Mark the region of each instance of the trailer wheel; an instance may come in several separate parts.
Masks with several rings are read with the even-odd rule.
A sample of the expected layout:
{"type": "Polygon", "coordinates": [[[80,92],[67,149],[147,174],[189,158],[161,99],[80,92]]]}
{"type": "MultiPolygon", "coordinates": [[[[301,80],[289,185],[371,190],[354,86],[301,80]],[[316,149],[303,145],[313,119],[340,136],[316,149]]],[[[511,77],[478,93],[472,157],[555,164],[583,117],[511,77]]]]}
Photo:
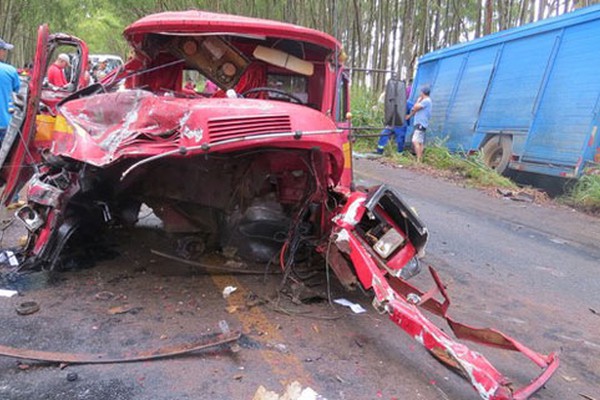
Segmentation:
{"type": "Polygon", "coordinates": [[[507,136],[495,136],[488,140],[482,148],[483,160],[489,167],[504,175],[507,171],[508,166],[512,152],[512,139],[507,136]]]}

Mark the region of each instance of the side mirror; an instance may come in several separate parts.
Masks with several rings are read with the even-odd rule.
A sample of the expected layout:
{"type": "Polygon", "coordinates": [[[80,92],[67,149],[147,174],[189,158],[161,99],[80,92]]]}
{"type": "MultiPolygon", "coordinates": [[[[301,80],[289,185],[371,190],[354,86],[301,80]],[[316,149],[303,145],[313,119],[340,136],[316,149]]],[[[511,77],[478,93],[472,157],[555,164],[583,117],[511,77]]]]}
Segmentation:
{"type": "Polygon", "coordinates": [[[402,126],[405,124],[406,106],[407,99],[406,98],[406,86],[404,81],[395,79],[391,79],[386,83],[384,115],[384,124],[391,126],[402,126]]]}

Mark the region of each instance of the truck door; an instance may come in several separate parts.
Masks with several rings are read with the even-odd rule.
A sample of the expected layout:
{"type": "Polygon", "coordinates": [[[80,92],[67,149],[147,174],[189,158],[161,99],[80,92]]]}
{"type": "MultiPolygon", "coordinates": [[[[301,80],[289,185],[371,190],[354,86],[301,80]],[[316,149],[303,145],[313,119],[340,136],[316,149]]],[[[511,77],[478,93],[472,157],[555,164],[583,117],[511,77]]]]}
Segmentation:
{"type": "MultiPolygon", "coordinates": [[[[461,150],[465,151],[470,149],[476,125],[479,119],[480,111],[491,80],[499,48],[495,46],[470,53],[464,65],[460,78],[455,87],[454,95],[449,105],[446,117],[445,128],[443,134],[449,137],[447,145],[450,149],[457,151],[461,150]]],[[[436,108],[435,86],[432,90],[433,108],[436,108]]]]}
{"type": "Polygon", "coordinates": [[[352,165],[352,151],[350,137],[350,131],[351,119],[348,118],[350,109],[349,86],[349,79],[346,72],[344,70],[340,70],[337,78],[335,102],[335,115],[337,128],[345,131],[342,134],[342,145],[344,156],[344,161],[343,172],[341,178],[341,184],[349,187],[353,180],[352,165]]]}
{"type": "Polygon", "coordinates": [[[2,193],[1,203],[7,204],[14,194],[33,173],[35,163],[39,160],[42,145],[49,146],[56,113],[56,103],[88,84],[86,76],[88,52],[87,45],[79,39],[65,34],[50,35],[47,24],[39,27],[33,69],[29,80],[21,83],[27,86],[21,90],[15,104],[15,112],[0,151],[0,180],[5,183],[2,193]],[[70,65],[65,73],[69,82],[67,86],[60,88],[54,88],[47,84],[46,76],[48,67],[61,52],[67,54],[71,60],[70,65]]]}

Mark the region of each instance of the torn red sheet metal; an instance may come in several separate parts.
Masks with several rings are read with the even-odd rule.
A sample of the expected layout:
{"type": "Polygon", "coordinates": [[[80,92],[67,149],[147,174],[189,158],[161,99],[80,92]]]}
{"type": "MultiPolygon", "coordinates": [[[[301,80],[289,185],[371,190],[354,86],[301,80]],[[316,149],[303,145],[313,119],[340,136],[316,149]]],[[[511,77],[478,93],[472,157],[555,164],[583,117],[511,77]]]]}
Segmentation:
{"type": "Polygon", "coordinates": [[[373,303],[377,310],[388,315],[392,321],[421,344],[443,363],[456,371],[468,380],[482,398],[492,400],[525,399],[532,395],[549,379],[559,366],[559,359],[557,354],[542,355],[528,348],[514,339],[496,330],[487,328],[475,328],[456,321],[448,315],[450,301],[436,271],[430,267],[430,271],[437,287],[425,294],[401,278],[392,276],[383,266],[378,264],[368,245],[356,229],[364,214],[372,211],[364,205],[370,203],[366,195],[356,195],[351,198],[338,218],[334,221],[337,227],[333,231],[333,239],[340,250],[349,256],[361,283],[367,289],[373,289],[375,296],[373,303]],[[420,306],[446,319],[457,338],[471,341],[491,347],[520,352],[544,370],[541,375],[532,381],[528,386],[515,390],[511,381],[499,372],[479,353],[454,340],[424,316],[419,309],[420,306]],[[438,293],[445,299],[442,304],[433,297],[438,293]]]}
{"type": "Polygon", "coordinates": [[[214,335],[207,335],[194,342],[180,345],[173,345],[153,350],[125,353],[117,355],[113,354],[83,354],[67,353],[43,351],[27,349],[21,349],[0,345],[0,355],[10,357],[22,359],[69,364],[98,364],[119,363],[140,361],[144,361],[175,356],[194,352],[232,343],[240,339],[242,333],[238,332],[231,332],[214,335]]]}

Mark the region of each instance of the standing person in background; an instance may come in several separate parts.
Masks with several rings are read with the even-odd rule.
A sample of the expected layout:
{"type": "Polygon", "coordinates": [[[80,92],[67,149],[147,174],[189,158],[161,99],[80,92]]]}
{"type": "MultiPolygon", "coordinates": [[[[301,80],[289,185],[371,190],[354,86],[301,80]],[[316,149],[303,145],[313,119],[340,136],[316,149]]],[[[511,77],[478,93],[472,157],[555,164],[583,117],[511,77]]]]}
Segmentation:
{"type": "Polygon", "coordinates": [[[68,83],[64,74],[64,69],[70,65],[70,60],[67,54],[61,52],[58,56],[54,63],[49,67],[47,75],[48,77],[48,82],[52,85],[58,87],[65,87],[68,83]]]}
{"type": "Polygon", "coordinates": [[[6,63],[8,51],[12,50],[14,46],[6,42],[0,38],[0,144],[3,140],[11,118],[9,107],[12,102],[12,92],[18,92],[20,85],[20,80],[16,68],[6,63]]]}
{"type": "Polygon", "coordinates": [[[219,89],[216,84],[212,82],[213,81],[207,79],[205,85],[203,92],[203,93],[206,97],[210,97],[211,96],[219,89]]]}
{"type": "Polygon", "coordinates": [[[94,71],[94,77],[96,82],[101,82],[108,74],[107,63],[106,59],[100,59],[94,71]]]}
{"type": "MultiPolygon", "coordinates": [[[[410,121],[408,120],[402,125],[391,126],[387,126],[381,131],[376,152],[378,154],[383,154],[384,149],[392,135],[395,137],[397,153],[402,153],[404,150],[405,138],[408,125],[410,125],[410,121]]],[[[413,103],[407,100],[406,115],[408,115],[413,106],[413,103]]],[[[404,122],[402,121],[396,121],[399,122],[404,122]]]]}
{"type": "Polygon", "coordinates": [[[429,119],[431,118],[432,106],[432,102],[430,96],[430,89],[428,85],[421,88],[420,94],[415,104],[406,118],[408,120],[414,116],[414,129],[412,139],[413,147],[417,157],[417,162],[422,162],[425,139],[425,133],[429,123],[429,119]]]}
{"type": "MultiPolygon", "coordinates": [[[[20,85],[20,79],[16,68],[6,63],[8,52],[15,47],[0,38],[0,145],[3,141],[12,116],[8,110],[12,103],[12,93],[18,92],[20,85]]],[[[19,201],[18,196],[18,192],[16,192],[8,209],[10,209],[22,206],[24,203],[19,201]]]]}
{"type": "Polygon", "coordinates": [[[26,77],[31,75],[31,71],[33,67],[33,63],[29,62],[25,64],[24,64],[23,68],[17,70],[18,74],[21,76],[22,76],[26,77]]]}
{"type": "Polygon", "coordinates": [[[184,84],[184,89],[191,92],[195,92],[196,85],[192,79],[188,79],[186,82],[185,86],[184,84]]]}

